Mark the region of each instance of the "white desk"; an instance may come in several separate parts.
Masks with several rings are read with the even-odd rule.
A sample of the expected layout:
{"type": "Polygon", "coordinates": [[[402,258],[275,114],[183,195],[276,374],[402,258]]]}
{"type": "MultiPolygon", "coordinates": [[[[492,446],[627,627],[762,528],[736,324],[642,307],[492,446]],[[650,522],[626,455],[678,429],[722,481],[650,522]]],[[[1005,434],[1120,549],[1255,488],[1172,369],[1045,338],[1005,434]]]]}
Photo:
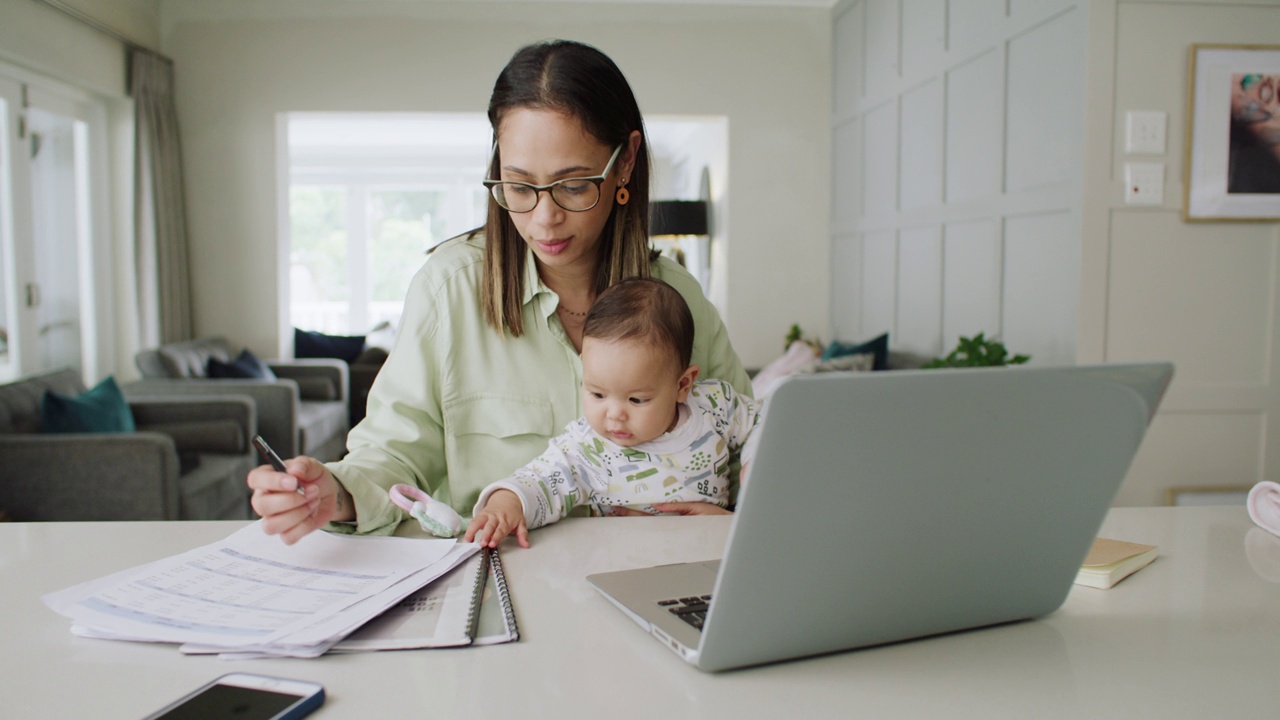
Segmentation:
{"type": "Polygon", "coordinates": [[[592,572],[718,556],[729,524],[724,518],[573,519],[533,533],[531,550],[503,547],[522,635],[520,643],[489,647],[237,662],[180,655],[175,647],[73,638],[68,620],[45,608],[39,595],[217,540],[240,526],[233,522],[0,524],[0,564],[4,585],[0,605],[4,650],[0,664],[0,716],[138,718],[215,676],[235,670],[319,680],[330,694],[317,718],[488,717],[732,718],[833,716],[982,718],[1183,717],[1275,717],[1280,701],[1280,540],[1257,530],[1240,508],[1145,508],[1112,510],[1102,534],[1160,546],[1161,559],[1109,591],[1075,587],[1061,610],[1042,620],[711,676],[686,665],[600,597],[582,578],[592,572]]]}

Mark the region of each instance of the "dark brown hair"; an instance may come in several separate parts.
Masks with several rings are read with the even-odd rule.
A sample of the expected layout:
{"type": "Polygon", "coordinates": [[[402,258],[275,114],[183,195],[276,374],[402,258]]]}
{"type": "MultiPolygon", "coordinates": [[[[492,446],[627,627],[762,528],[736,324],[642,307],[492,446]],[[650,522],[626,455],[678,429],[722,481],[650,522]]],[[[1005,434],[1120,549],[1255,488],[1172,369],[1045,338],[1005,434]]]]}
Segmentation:
{"type": "Polygon", "coordinates": [[[687,304],[679,292],[663,281],[652,278],[631,278],[622,280],[601,293],[593,304],[585,319],[583,336],[602,340],[649,339],[666,347],[680,362],[681,372],[690,365],[695,331],[693,318],[687,304]]]}
{"type": "MultiPolygon", "coordinates": [[[[611,149],[628,142],[632,131],[640,131],[641,140],[627,187],[631,198],[626,205],[614,205],[598,245],[599,258],[595,286],[596,295],[625,277],[649,277],[652,259],[648,243],[649,159],[641,114],[630,86],[614,62],[597,48],[573,41],[555,40],[526,46],[517,51],[498,77],[487,110],[496,143],[498,129],[507,112],[522,108],[557,110],[578,119],[589,133],[611,149]]],[[[490,197],[488,207],[482,300],[486,321],[494,328],[518,337],[523,334],[522,308],[527,247],[508,214],[490,197]]],[[[490,177],[498,177],[500,159],[496,151],[488,171],[490,177]]]]}

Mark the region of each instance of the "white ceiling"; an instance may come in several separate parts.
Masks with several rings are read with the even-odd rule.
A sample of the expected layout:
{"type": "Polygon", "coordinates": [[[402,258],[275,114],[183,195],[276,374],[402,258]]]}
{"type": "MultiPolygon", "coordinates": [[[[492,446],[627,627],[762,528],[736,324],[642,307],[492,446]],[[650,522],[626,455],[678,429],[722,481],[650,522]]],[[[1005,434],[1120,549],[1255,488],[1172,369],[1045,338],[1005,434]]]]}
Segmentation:
{"type": "MultiPolygon", "coordinates": [[[[501,2],[531,3],[548,2],[576,2],[598,4],[681,5],[736,6],[811,8],[829,8],[834,6],[838,0],[407,0],[412,2],[427,3],[453,2],[472,3],[501,2]]],[[[173,2],[181,2],[184,0],[169,0],[173,2]]]]}

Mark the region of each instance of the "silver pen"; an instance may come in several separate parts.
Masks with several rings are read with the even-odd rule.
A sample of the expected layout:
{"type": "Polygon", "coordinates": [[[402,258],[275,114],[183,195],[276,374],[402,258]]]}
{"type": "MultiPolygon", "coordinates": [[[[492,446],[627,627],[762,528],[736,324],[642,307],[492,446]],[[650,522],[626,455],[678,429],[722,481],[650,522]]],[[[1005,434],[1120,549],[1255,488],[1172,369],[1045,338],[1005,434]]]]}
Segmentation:
{"type": "MultiPolygon", "coordinates": [[[[265,460],[278,472],[287,473],[284,463],[278,455],[260,435],[256,435],[252,441],[262,457],[265,460]]],[[[305,496],[305,491],[300,482],[295,491],[299,495],[305,496]]]]}

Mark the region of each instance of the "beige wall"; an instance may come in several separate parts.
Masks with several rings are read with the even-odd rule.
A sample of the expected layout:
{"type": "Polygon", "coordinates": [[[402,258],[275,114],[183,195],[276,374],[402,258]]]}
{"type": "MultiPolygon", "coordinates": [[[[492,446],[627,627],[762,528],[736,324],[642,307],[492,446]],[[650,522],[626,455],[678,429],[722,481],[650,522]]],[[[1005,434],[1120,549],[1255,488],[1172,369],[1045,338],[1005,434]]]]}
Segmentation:
{"type": "Polygon", "coordinates": [[[825,332],[828,299],[826,266],[829,209],[830,14],[827,8],[785,9],[701,6],[558,3],[435,3],[317,2],[237,3],[171,0],[163,3],[163,50],[176,61],[179,111],[185,155],[197,331],[201,334],[223,334],[269,355],[277,350],[278,287],[275,114],[287,111],[484,111],[495,75],[518,46],[548,37],[567,37],[595,44],[612,56],[629,78],[645,113],[720,115],[728,117],[729,149],[726,323],[744,364],[760,366],[782,353],[782,338],[793,321],[825,332]]]}
{"type": "MultiPolygon", "coordinates": [[[[29,70],[87,91],[120,98],[126,94],[125,52],[121,43],[56,10],[32,0],[11,0],[0,4],[0,58],[29,70]]],[[[158,15],[152,17],[149,32],[145,23],[130,22],[130,29],[138,31],[138,42],[158,43],[158,15]]],[[[76,5],[90,6],[97,4],[101,10],[113,3],[82,0],[76,5]]]]}
{"type": "Polygon", "coordinates": [[[1280,347],[1277,337],[1280,223],[1185,223],[1181,218],[1189,47],[1195,43],[1280,44],[1280,2],[1123,2],[1096,0],[1090,3],[1090,50],[1079,353],[1081,362],[1171,359],[1177,367],[1176,379],[1116,502],[1127,505],[1160,504],[1169,486],[1248,486],[1262,479],[1280,480],[1280,347]],[[1131,155],[1124,152],[1125,114],[1130,111],[1161,111],[1169,118],[1166,151],[1158,155],[1131,155]],[[1136,161],[1165,163],[1165,203],[1154,208],[1124,205],[1123,164],[1136,161]]]}

